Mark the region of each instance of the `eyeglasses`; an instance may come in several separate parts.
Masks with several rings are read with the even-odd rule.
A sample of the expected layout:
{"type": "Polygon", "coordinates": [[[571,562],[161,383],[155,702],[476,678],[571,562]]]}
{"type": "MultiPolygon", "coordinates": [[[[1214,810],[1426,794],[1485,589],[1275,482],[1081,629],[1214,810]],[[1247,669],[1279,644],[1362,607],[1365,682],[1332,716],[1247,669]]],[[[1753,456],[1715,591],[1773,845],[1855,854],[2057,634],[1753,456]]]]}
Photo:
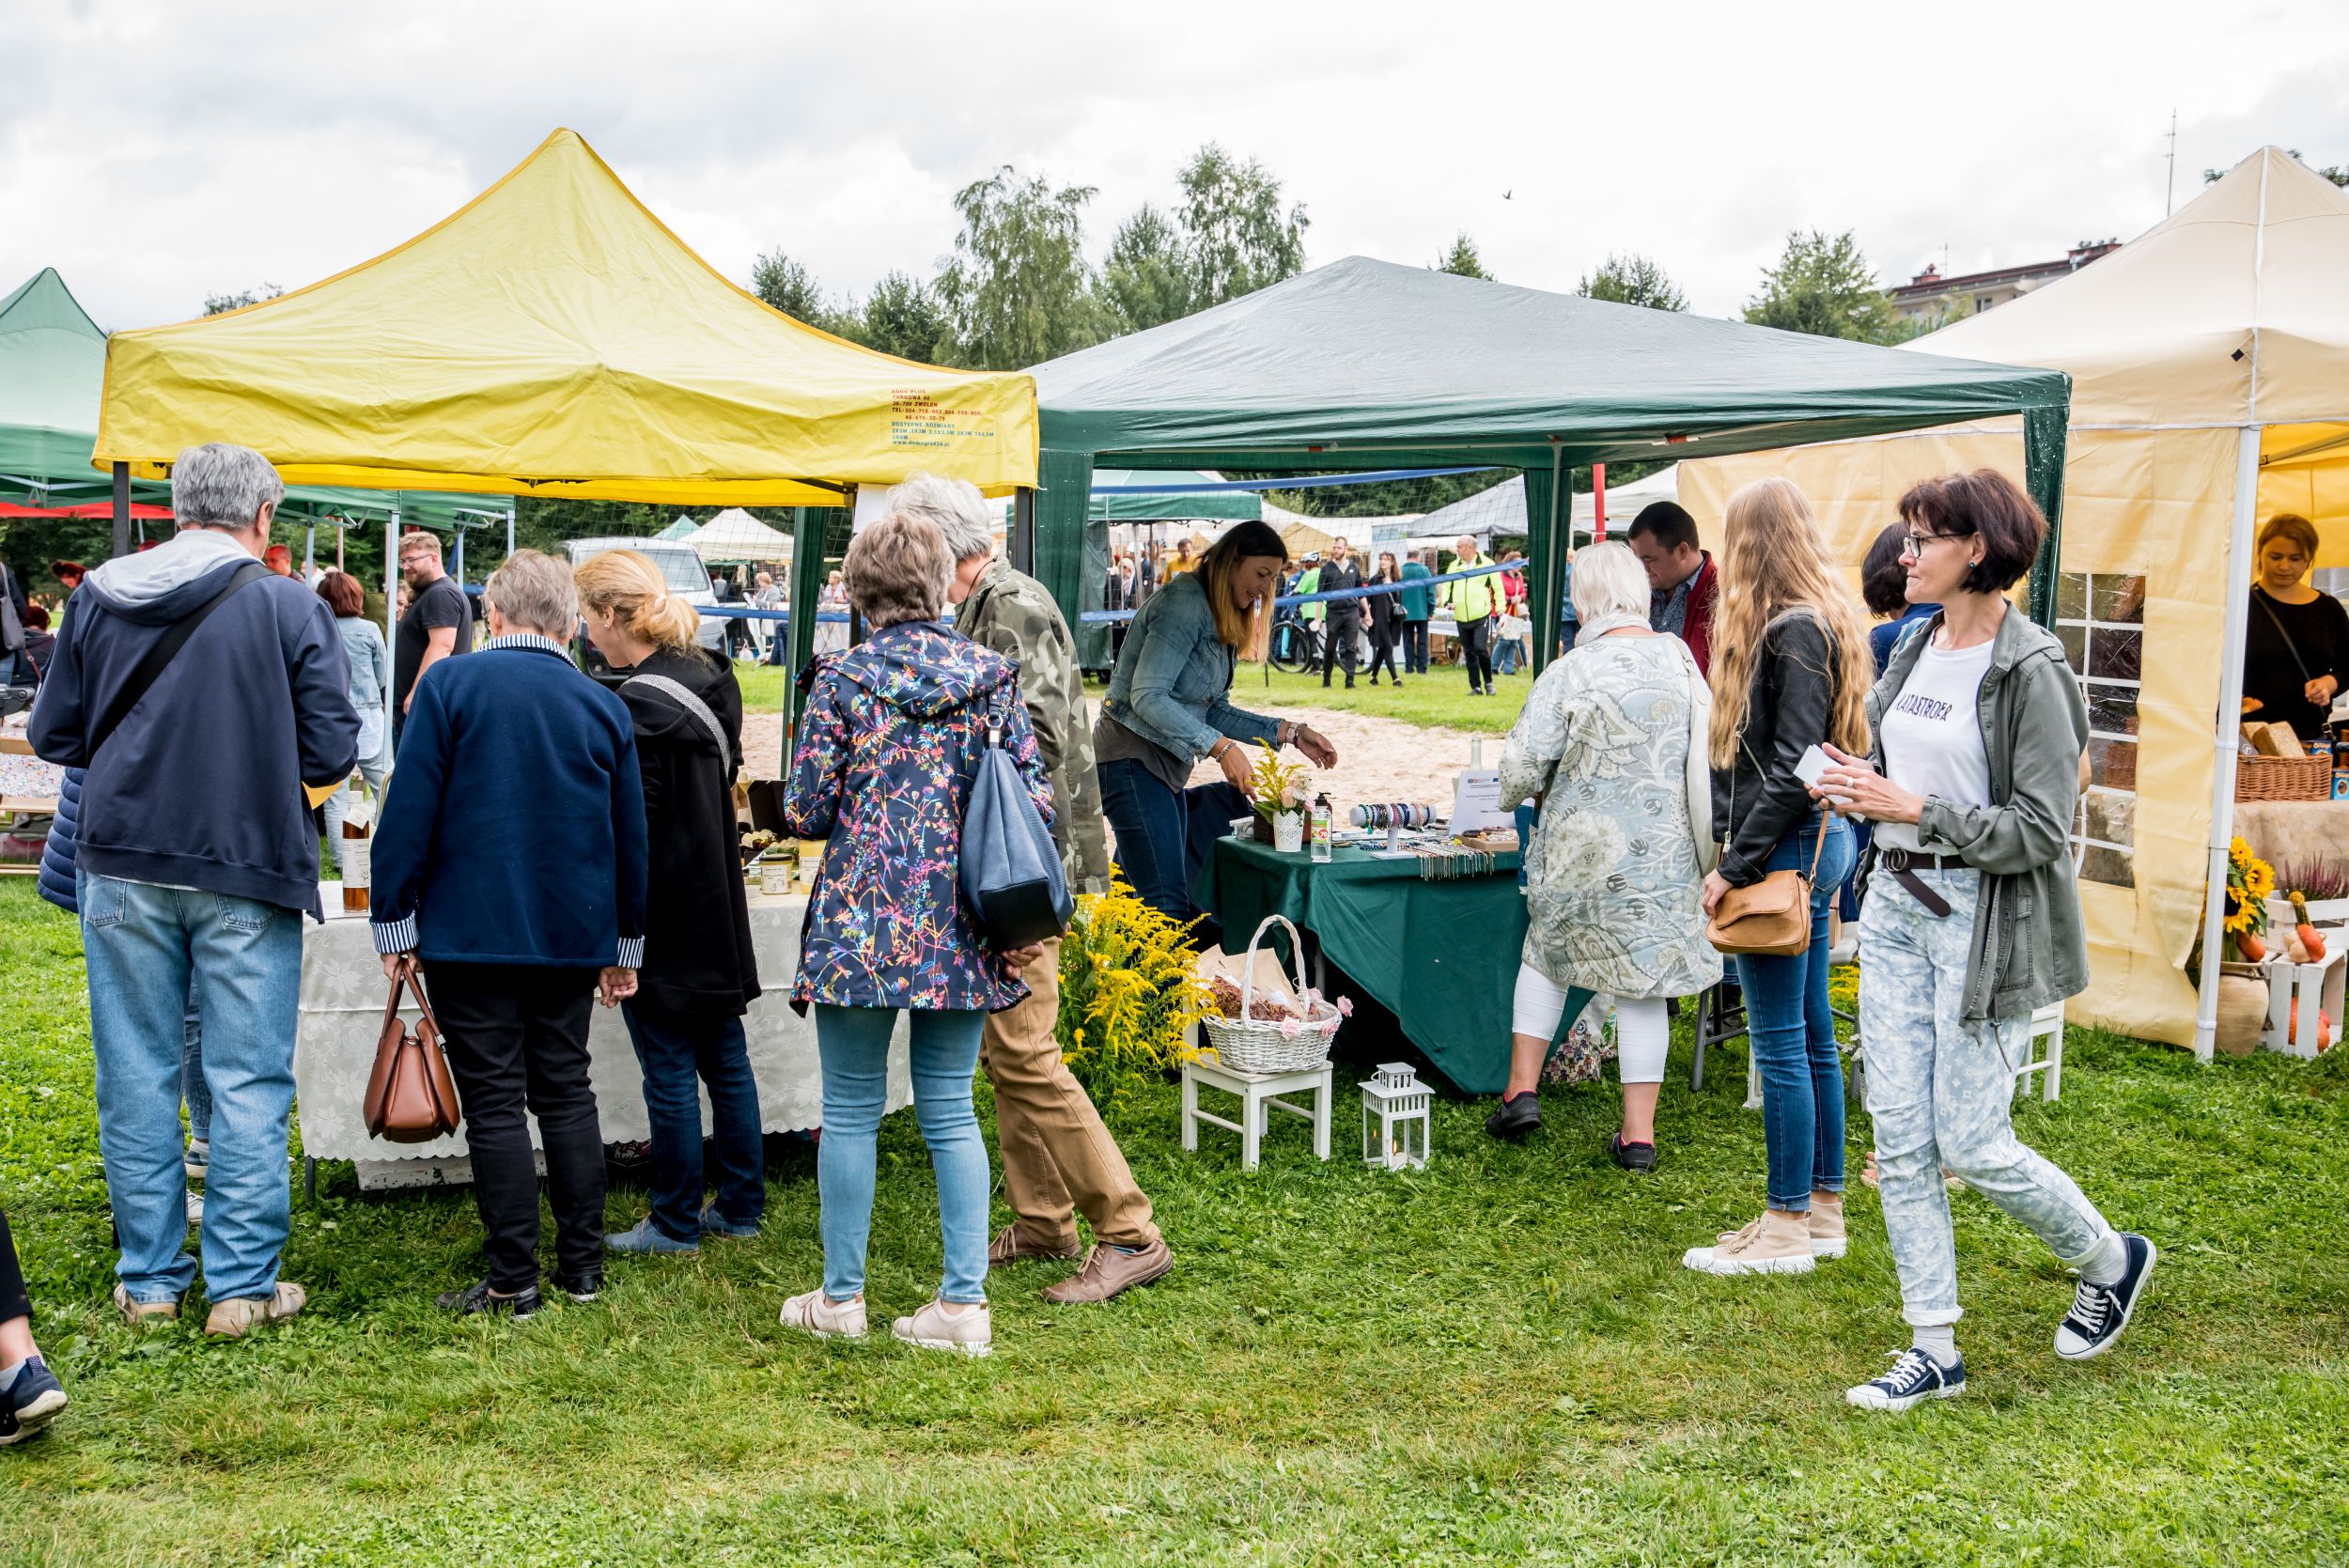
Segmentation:
{"type": "Polygon", "coordinates": [[[1947,534],[1921,534],[1911,532],[1904,536],[1904,553],[1910,556],[1922,558],[1926,545],[1932,542],[1965,538],[1968,536],[1947,534]]]}

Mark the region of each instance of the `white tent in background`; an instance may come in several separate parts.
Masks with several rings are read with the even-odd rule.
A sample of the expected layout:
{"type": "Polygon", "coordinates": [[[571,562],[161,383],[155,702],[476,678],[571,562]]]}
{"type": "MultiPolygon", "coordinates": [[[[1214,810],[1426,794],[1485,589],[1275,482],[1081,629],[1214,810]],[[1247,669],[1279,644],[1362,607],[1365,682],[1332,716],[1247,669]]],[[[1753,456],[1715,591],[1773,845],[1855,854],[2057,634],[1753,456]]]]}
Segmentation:
{"type": "Polygon", "coordinates": [[[739,507],[724,510],[685,537],[684,541],[708,564],[786,561],[792,555],[792,536],[763,523],[739,507]]]}
{"type": "MultiPolygon", "coordinates": [[[[1496,534],[1523,535],[1526,525],[1524,480],[1521,474],[1414,520],[1408,546],[1448,549],[1461,535],[1472,536],[1487,546],[1496,534]]],[[[1610,536],[1620,538],[1640,510],[1653,501],[1677,499],[1677,463],[1619,487],[1610,486],[1606,496],[1610,536]]],[[[1581,492],[1572,497],[1572,527],[1578,543],[1589,537],[1595,520],[1595,496],[1581,492]]]]}

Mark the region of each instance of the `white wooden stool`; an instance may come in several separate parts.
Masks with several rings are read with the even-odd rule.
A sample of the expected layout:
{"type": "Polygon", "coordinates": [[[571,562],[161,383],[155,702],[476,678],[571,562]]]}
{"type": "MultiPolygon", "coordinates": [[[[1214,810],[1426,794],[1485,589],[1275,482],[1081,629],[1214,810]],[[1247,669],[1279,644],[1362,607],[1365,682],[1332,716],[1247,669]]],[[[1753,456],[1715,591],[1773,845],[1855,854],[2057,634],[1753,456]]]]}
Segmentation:
{"type": "Polygon", "coordinates": [[[1251,1074],[1202,1060],[1186,1061],[1181,1070],[1181,1148],[1190,1153],[1198,1149],[1198,1124],[1203,1121],[1240,1134],[1242,1169],[1256,1170],[1270,1109],[1276,1108],[1312,1123],[1315,1157],[1323,1161],[1330,1159],[1332,1068],[1327,1062],[1315,1068],[1273,1074],[1251,1074]],[[1229,1121],[1199,1108],[1199,1088],[1203,1084],[1235,1094],[1241,1102],[1239,1122],[1229,1121]],[[1275,1096],[1301,1091],[1312,1096],[1310,1109],[1275,1096]]]}

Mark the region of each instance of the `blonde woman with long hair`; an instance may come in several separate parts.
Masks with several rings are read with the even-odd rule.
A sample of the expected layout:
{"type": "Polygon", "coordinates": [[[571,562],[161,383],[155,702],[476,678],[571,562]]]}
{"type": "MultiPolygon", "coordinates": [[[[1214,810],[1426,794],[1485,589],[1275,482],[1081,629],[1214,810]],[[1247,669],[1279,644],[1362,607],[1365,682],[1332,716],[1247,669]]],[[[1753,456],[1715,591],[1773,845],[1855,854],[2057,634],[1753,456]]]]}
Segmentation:
{"type": "MultiPolygon", "coordinates": [[[[1188,892],[1214,840],[1250,809],[1240,790],[1252,767],[1252,743],[1295,746],[1318,767],[1334,766],[1336,750],[1308,725],[1242,710],[1227,699],[1238,659],[1262,659],[1271,607],[1287,551],[1278,534],[1261,522],[1240,522],[1150,598],[1135,616],[1117,660],[1094,733],[1104,812],[1116,836],[1115,859],[1142,900],[1172,918],[1188,922],[1199,914],[1188,892]],[[1216,762],[1223,779],[1193,787],[1190,774],[1202,759],[1216,762]]],[[[1212,922],[1197,929],[1198,940],[1214,940],[1212,922]]]]}
{"type": "Polygon", "coordinates": [[[697,646],[698,614],[647,557],[618,549],[595,555],[576,568],[575,581],[589,640],[624,681],[617,691],[633,722],[650,853],[644,956],[637,993],[621,1007],[642,1070],[651,1144],[650,1213],[636,1227],[604,1238],[607,1249],[630,1253],[696,1253],[705,1235],[745,1237],[757,1234],[765,1208],[761,1115],[741,1019],[760,991],[739,863],[732,784],[740,764],[742,698],[730,662],[697,646]],[[706,1207],[700,1089],[709,1094],[716,1195],[706,1207]]]}
{"type": "Polygon", "coordinates": [[[1816,1259],[1843,1256],[1844,1089],[1828,993],[1828,905],[1855,864],[1856,846],[1848,824],[1818,808],[1795,768],[1813,745],[1865,755],[1869,737],[1865,704],[1874,675],[1867,639],[1805,496],[1791,481],[1773,477],[1743,487],[1728,502],[1710,647],[1713,820],[1724,842],[1719,864],[1705,879],[1702,905],[1709,917],[1726,893],[1782,869],[1811,872],[1811,939],[1798,956],[1739,955],[1735,961],[1746,1007],[1754,1069],[1761,1075],[1767,1166],[1765,1215],[1683,1259],[1689,1268],[1719,1275],[1810,1272],[1816,1259]]]}

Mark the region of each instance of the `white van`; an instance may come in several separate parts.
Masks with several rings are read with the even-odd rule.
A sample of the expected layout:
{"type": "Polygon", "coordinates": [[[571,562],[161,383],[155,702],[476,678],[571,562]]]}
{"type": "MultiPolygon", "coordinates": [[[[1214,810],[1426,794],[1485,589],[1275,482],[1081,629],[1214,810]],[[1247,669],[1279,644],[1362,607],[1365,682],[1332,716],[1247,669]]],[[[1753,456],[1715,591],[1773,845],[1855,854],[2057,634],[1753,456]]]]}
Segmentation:
{"type": "MultiPolygon", "coordinates": [[[[696,552],[682,543],[647,538],[620,536],[568,540],[563,545],[568,561],[574,569],[595,555],[613,550],[629,549],[645,556],[660,569],[671,593],[685,598],[701,615],[696,640],[701,646],[723,656],[725,625],[721,606],[710,584],[710,573],[696,552]]],[[[586,666],[593,675],[602,660],[587,649],[586,666]]]]}

